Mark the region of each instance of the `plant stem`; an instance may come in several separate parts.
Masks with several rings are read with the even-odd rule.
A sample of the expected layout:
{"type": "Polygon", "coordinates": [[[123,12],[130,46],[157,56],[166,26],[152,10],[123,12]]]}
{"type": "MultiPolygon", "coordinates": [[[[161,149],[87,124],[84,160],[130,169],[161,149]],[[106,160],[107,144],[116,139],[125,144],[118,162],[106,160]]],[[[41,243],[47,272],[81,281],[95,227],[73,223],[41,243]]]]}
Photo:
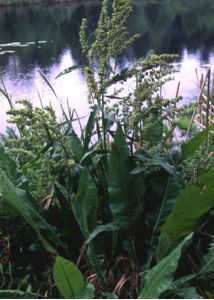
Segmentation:
{"type": "Polygon", "coordinates": [[[165,204],[167,195],[168,193],[169,186],[172,176],[170,173],[169,178],[167,182],[167,185],[165,190],[164,195],[160,209],[156,222],[154,227],[150,241],[148,258],[147,265],[146,263],[147,268],[149,268],[153,257],[153,245],[155,237],[155,236],[157,232],[161,217],[165,204]]]}

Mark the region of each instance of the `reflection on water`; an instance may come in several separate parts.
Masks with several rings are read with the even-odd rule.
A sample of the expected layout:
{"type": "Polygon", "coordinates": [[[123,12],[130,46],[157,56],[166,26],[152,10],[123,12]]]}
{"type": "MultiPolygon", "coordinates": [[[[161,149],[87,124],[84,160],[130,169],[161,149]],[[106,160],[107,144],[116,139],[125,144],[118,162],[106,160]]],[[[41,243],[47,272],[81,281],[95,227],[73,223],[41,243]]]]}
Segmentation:
{"type": "MultiPolygon", "coordinates": [[[[81,20],[85,16],[89,21],[89,28],[92,33],[95,29],[99,14],[101,5],[99,1],[86,2],[88,3],[47,7],[0,9],[0,73],[9,92],[13,99],[28,98],[36,105],[40,104],[37,90],[41,96],[43,104],[52,104],[60,116],[59,105],[52,92],[40,75],[39,71],[43,72],[50,81],[59,97],[65,104],[68,99],[71,108],[76,108],[80,115],[86,115],[88,111],[86,88],[86,84],[81,70],[77,70],[56,80],[55,79],[59,72],[66,68],[78,63],[84,63],[81,53],[78,34],[81,20]]],[[[142,36],[139,40],[121,59],[121,67],[129,64],[137,58],[144,56],[151,50],[157,53],[178,53],[180,57],[177,67],[181,70],[175,76],[176,81],[166,84],[167,96],[175,96],[177,85],[181,80],[180,93],[183,97],[183,102],[187,103],[195,100],[197,93],[197,83],[195,69],[202,70],[206,64],[214,64],[214,0],[177,0],[147,1],[142,0],[136,2],[134,13],[130,21],[130,33],[140,32],[142,36]]],[[[0,98],[1,110],[1,131],[5,127],[6,121],[5,111],[9,108],[6,101],[1,94],[0,98]]]]}
{"type": "MultiPolygon", "coordinates": [[[[5,86],[12,96],[12,99],[28,98],[36,105],[40,105],[38,93],[41,95],[43,106],[51,104],[58,112],[59,117],[61,113],[58,101],[51,90],[42,78],[39,72],[41,69],[53,86],[56,93],[60,99],[64,100],[68,99],[71,107],[76,109],[86,115],[88,111],[86,89],[86,84],[82,73],[78,70],[65,76],[61,77],[56,80],[55,79],[59,72],[68,66],[76,64],[76,63],[72,57],[72,53],[70,49],[65,49],[57,62],[53,63],[49,68],[42,68],[37,64],[29,65],[29,68],[24,73],[18,55],[11,56],[8,61],[8,65],[5,71],[3,78],[5,86]]],[[[3,98],[1,102],[5,102],[3,98]]]]}

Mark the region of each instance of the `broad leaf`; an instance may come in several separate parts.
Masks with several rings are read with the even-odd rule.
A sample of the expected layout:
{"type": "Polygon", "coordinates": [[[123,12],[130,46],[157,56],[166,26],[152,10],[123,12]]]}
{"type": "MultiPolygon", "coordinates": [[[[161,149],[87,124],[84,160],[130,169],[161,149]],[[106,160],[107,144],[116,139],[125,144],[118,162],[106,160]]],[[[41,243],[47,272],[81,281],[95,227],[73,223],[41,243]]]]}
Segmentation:
{"type": "Polygon", "coordinates": [[[149,270],[144,279],[144,286],[140,294],[139,298],[142,299],[154,299],[159,298],[160,294],[169,289],[174,279],[174,274],[177,268],[178,261],[181,255],[181,252],[184,245],[192,236],[193,235],[190,235],[184,239],[175,250],[171,252],[168,256],[161,260],[156,266],[149,270]]]}
{"type": "Polygon", "coordinates": [[[208,135],[208,131],[206,130],[203,131],[197,134],[190,140],[182,145],[182,156],[183,160],[184,160],[188,159],[194,155],[201,145],[206,139],[208,135]]]}
{"type": "Polygon", "coordinates": [[[90,174],[87,170],[86,167],[81,176],[79,183],[78,191],[72,205],[74,214],[77,221],[85,238],[88,238],[91,232],[96,228],[97,224],[97,213],[98,199],[96,187],[90,174]]]}
{"type": "Polygon", "coordinates": [[[121,127],[122,126],[118,126],[112,146],[112,150],[109,156],[108,163],[108,180],[109,204],[113,216],[113,220],[119,222],[127,222],[131,218],[132,210],[135,204],[135,198],[136,192],[134,189],[134,178],[136,182],[136,176],[130,174],[131,168],[129,168],[129,164],[128,159],[130,154],[128,147],[126,143],[125,136],[121,127]]]}
{"type": "Polygon", "coordinates": [[[83,146],[80,139],[79,138],[76,134],[76,133],[73,132],[73,133],[69,135],[67,139],[68,141],[68,146],[73,154],[75,161],[80,162],[81,159],[83,155],[83,146]]]}
{"type": "MultiPolygon", "coordinates": [[[[113,253],[118,245],[119,237],[124,231],[132,231],[135,222],[142,210],[142,205],[141,201],[143,192],[143,180],[141,176],[132,174],[131,173],[135,165],[134,161],[130,155],[128,146],[126,142],[126,138],[120,125],[118,125],[112,146],[112,149],[109,155],[108,160],[108,175],[107,179],[108,183],[109,205],[112,215],[114,224],[116,222],[120,227],[118,232],[114,231],[113,236],[113,253]],[[124,224],[126,225],[124,228],[124,224]]],[[[134,256],[130,240],[126,244],[126,249],[134,260],[134,256]]]]}
{"type": "Polygon", "coordinates": [[[175,174],[175,167],[171,164],[169,162],[167,157],[160,157],[156,155],[152,156],[151,156],[144,151],[143,150],[139,150],[133,155],[136,157],[140,160],[140,162],[138,166],[132,171],[132,174],[135,174],[142,173],[146,168],[147,167],[151,168],[151,166],[158,166],[162,168],[168,172],[170,174],[175,174]]]}
{"type": "MultiPolygon", "coordinates": [[[[92,178],[90,174],[86,168],[85,169],[80,178],[79,182],[78,191],[76,196],[73,201],[72,206],[75,218],[79,225],[85,239],[88,239],[92,231],[96,228],[97,224],[97,217],[98,199],[96,187],[92,178]]],[[[101,266],[103,262],[103,253],[104,253],[103,249],[102,240],[97,240],[89,244],[88,253],[89,259],[91,263],[96,269],[96,270],[101,276],[101,266]]]]}
{"type": "Polygon", "coordinates": [[[80,295],[84,288],[85,284],[84,279],[82,274],[76,266],[70,261],[63,258],[64,257],[57,256],[56,261],[54,265],[54,279],[57,286],[57,287],[62,295],[67,299],[74,299],[78,297],[80,295]]]}
{"type": "Polygon", "coordinates": [[[178,244],[181,239],[182,239],[195,229],[198,221],[205,213],[211,209],[214,204],[214,170],[212,170],[199,177],[198,184],[189,186],[185,189],[181,191],[177,198],[176,203],[171,213],[162,228],[159,243],[157,254],[159,259],[161,259],[178,244]]]}

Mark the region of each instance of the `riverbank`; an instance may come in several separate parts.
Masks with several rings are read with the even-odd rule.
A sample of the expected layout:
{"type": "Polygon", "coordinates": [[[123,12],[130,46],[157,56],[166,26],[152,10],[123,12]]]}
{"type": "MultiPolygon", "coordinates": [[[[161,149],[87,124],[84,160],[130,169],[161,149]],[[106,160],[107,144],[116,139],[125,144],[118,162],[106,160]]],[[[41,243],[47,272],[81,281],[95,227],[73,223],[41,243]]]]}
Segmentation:
{"type": "MultiPolygon", "coordinates": [[[[56,4],[72,3],[75,3],[80,1],[72,0],[0,0],[0,7],[17,6],[21,6],[38,5],[56,4]]],[[[88,2],[91,0],[84,0],[84,2],[88,2]]]]}

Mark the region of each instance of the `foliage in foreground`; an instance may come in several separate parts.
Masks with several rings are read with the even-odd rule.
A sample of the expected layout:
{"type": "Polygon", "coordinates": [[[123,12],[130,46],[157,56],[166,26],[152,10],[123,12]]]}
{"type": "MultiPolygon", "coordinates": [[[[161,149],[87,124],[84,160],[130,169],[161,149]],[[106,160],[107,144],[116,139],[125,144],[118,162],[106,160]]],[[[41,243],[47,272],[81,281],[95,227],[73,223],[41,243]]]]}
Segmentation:
{"type": "MultiPolygon", "coordinates": [[[[162,97],[161,90],[164,83],[170,79],[173,72],[170,62],[175,56],[151,54],[137,62],[129,69],[120,70],[117,65],[119,56],[138,36],[130,37],[125,27],[133,6],[130,0],[115,0],[111,6],[104,0],[98,27],[92,40],[87,38],[87,22],[83,20],[80,35],[81,44],[88,61],[84,69],[88,85],[91,110],[85,129],[81,128],[80,120],[75,112],[63,113],[64,122],[58,123],[52,108],[35,108],[26,100],[19,101],[22,107],[10,109],[10,121],[18,127],[18,135],[12,129],[2,140],[0,151],[0,204],[1,266],[0,270],[1,282],[0,297],[33,298],[118,298],[213,298],[214,257],[213,236],[214,173],[212,157],[213,145],[213,127],[199,133],[190,141],[181,145],[175,143],[173,136],[175,126],[172,121],[178,114],[176,104],[179,98],[167,100],[162,97]],[[75,133],[76,123],[80,124],[80,136],[75,133]],[[125,88],[127,83],[133,86],[128,92],[125,88]]],[[[76,66],[63,71],[60,76],[77,68],[76,66]]]]}

